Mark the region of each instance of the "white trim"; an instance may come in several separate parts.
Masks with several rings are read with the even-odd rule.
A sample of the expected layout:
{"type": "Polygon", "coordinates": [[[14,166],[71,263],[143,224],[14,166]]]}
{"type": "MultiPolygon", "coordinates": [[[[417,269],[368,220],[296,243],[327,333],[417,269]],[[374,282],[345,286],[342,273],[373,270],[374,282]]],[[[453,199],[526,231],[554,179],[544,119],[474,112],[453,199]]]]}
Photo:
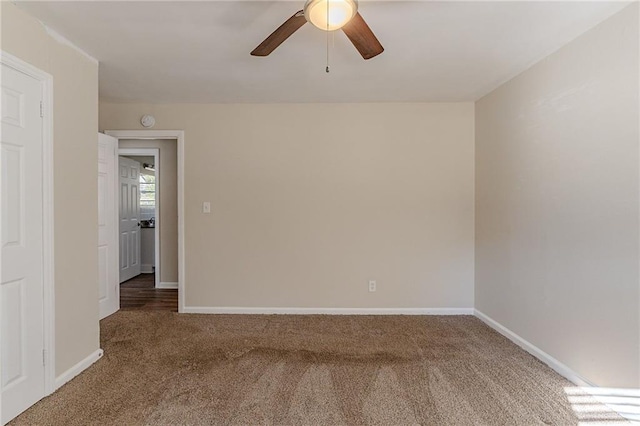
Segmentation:
{"type": "Polygon", "coordinates": [[[186,296],[185,291],[185,252],[184,247],[185,243],[184,202],[184,146],[185,142],[184,131],[180,130],[111,130],[104,133],[119,139],[177,139],[177,144],[178,202],[178,270],[178,312],[184,312],[186,296]]]}
{"type": "Polygon", "coordinates": [[[271,315],[275,314],[282,315],[473,315],[474,312],[473,308],[315,308],[259,307],[184,307],[183,313],[198,314],[252,314],[271,315]]]}
{"type": "Polygon", "coordinates": [[[0,63],[4,64],[34,78],[42,83],[43,121],[43,132],[42,137],[43,149],[42,153],[43,193],[43,300],[44,310],[43,314],[44,322],[43,328],[44,336],[43,346],[45,353],[45,373],[44,384],[45,396],[50,394],[54,391],[55,375],[55,286],[54,263],[54,188],[53,159],[53,78],[51,74],[47,73],[4,51],[0,51],[0,63]]]}
{"type": "Polygon", "coordinates": [[[163,289],[178,289],[178,286],[179,288],[178,282],[160,282],[159,285],[156,286],[156,288],[163,289]]]}
{"type": "MultiPolygon", "coordinates": [[[[589,381],[566,365],[551,356],[539,348],[480,311],[476,309],[474,315],[490,327],[498,332],[547,365],[559,374],[567,379],[578,387],[580,387],[583,392],[592,394],[594,398],[604,405],[624,418],[633,421],[640,421],[640,415],[635,413],[629,412],[612,402],[607,398],[611,391],[600,387],[589,381]]],[[[635,390],[623,389],[624,390],[617,389],[613,392],[622,392],[626,396],[639,394],[635,390]]]]}
{"type": "MultiPolygon", "coordinates": [[[[118,148],[118,156],[124,155],[137,156],[153,156],[154,160],[156,184],[156,208],[155,219],[156,223],[154,231],[154,243],[155,281],[155,287],[160,289],[161,263],[161,231],[162,224],[160,208],[161,202],[160,187],[161,183],[160,150],[157,148],[118,148]]],[[[147,272],[142,271],[142,264],[141,266],[141,273],[154,273],[153,268],[151,271],[147,272]]]]}
{"type": "Polygon", "coordinates": [[[593,384],[564,364],[504,326],[480,311],[476,309],[474,315],[486,324],[498,332],[547,365],[559,374],[578,386],[588,387],[595,386],[593,384]]]}
{"type": "Polygon", "coordinates": [[[93,364],[103,356],[103,349],[98,349],[63,373],[55,379],[55,391],[81,373],[93,364]]]}

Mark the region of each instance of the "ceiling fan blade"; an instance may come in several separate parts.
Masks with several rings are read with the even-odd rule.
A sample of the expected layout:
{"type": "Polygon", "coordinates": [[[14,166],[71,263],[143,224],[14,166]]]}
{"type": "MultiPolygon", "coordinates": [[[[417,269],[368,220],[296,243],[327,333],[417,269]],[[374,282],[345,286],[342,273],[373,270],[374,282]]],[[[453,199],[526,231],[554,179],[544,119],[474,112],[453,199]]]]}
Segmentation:
{"type": "Polygon", "coordinates": [[[385,50],[368,25],[359,13],[356,14],[342,29],[365,60],[370,59],[380,54],[385,50]]]}
{"type": "Polygon", "coordinates": [[[307,22],[303,10],[299,11],[286,21],[278,28],[257,47],[251,52],[251,55],[256,56],[267,56],[271,53],[281,44],[307,22]]]}

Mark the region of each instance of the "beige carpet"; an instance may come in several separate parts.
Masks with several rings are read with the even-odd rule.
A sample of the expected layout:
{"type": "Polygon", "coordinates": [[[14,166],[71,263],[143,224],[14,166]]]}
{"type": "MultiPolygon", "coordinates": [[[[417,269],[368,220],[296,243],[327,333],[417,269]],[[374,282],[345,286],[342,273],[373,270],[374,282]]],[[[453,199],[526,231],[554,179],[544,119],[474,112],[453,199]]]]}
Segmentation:
{"type": "Polygon", "coordinates": [[[12,425],[179,425],[344,425],[525,425],[548,424],[562,425],[622,423],[622,419],[595,402],[583,399],[579,413],[574,412],[564,389],[573,385],[473,317],[236,316],[209,316],[151,312],[119,312],[101,322],[103,358],[74,380],[15,419],[12,425]]]}

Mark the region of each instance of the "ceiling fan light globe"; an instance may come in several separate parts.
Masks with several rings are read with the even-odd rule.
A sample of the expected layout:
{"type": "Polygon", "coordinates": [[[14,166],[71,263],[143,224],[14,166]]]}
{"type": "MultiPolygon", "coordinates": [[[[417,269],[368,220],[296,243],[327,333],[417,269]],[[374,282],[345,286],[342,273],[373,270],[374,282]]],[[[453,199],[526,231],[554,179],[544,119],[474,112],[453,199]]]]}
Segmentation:
{"type": "Polygon", "coordinates": [[[358,5],[356,0],[308,0],[304,8],[305,18],[315,26],[320,29],[327,31],[333,31],[338,30],[345,26],[357,13],[358,5]],[[327,15],[327,7],[329,12],[327,15]]]}

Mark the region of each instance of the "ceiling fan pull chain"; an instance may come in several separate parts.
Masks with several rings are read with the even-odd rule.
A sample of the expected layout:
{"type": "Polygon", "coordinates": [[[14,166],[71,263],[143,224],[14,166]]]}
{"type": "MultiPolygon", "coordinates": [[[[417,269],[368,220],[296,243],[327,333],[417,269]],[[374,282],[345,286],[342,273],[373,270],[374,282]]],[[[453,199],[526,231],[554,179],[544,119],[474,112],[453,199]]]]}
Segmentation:
{"type": "Polygon", "coordinates": [[[326,73],[330,73],[330,69],[329,60],[330,62],[329,52],[330,48],[329,43],[329,36],[330,30],[329,32],[330,11],[329,12],[330,4],[330,0],[328,0],[327,3],[327,21],[326,42],[326,73]]]}
{"type": "Polygon", "coordinates": [[[329,73],[330,71],[330,67],[329,60],[330,62],[329,53],[329,35],[327,32],[327,46],[326,69],[326,73],[329,73]]]}

